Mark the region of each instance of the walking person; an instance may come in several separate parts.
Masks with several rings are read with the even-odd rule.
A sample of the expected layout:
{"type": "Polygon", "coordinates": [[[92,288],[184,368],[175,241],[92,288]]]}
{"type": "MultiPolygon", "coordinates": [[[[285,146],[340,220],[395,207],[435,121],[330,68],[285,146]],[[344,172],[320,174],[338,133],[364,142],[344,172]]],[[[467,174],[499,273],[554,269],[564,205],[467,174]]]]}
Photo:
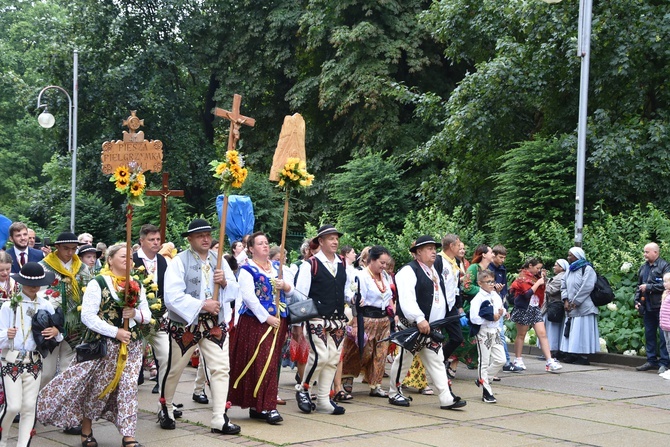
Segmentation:
{"type": "Polygon", "coordinates": [[[143,447],[135,438],[138,412],[137,383],[143,355],[143,341],[140,325],[150,324],[151,316],[143,286],[131,278],[126,278],[126,262],[132,262],[127,256],[126,243],[111,246],[108,251],[107,266],[88,284],[82,300],[81,319],[87,330],[82,339],[87,342],[98,340],[106,345],[106,353],[104,357],[91,360],[76,359],[68,369],[54,378],[40,391],[37,409],[37,418],[42,424],[63,427],[71,427],[81,422],[81,447],[97,447],[98,443],[93,435],[92,422],[100,417],[114,423],[122,436],[122,447],[143,447]],[[129,330],[124,330],[124,319],[130,319],[129,330]],[[127,293],[125,282],[131,280],[127,293]]]}
{"type": "MultiPolygon", "coordinates": [[[[33,316],[42,309],[52,315],[56,312],[49,301],[36,295],[41,287],[52,283],[55,277],[52,272],[45,272],[40,264],[33,262],[26,262],[18,273],[12,275],[13,279],[21,286],[21,292],[16,292],[0,308],[0,348],[2,348],[2,384],[4,388],[5,404],[0,412],[0,447],[5,447],[10,436],[12,422],[17,414],[21,414],[18,431],[17,447],[25,447],[30,444],[35,424],[35,411],[42,370],[42,356],[34,339],[32,329],[33,316]]],[[[52,326],[41,331],[41,335],[47,340],[62,341],[63,336],[58,327],[52,326]]]]}
{"type": "Polygon", "coordinates": [[[228,325],[232,315],[230,303],[235,301],[239,290],[236,278],[227,262],[222,262],[222,269],[216,269],[216,253],[210,250],[212,239],[212,227],[205,219],[195,219],[189,224],[188,230],[181,235],[189,240],[189,248],[178,254],[169,265],[165,275],[164,296],[169,315],[168,329],[171,339],[160,401],[161,407],[158,417],[162,429],[175,429],[175,423],[171,416],[173,412],[173,399],[180,378],[194,351],[198,348],[206,364],[206,371],[210,371],[209,381],[213,404],[210,426],[212,433],[231,435],[241,432],[240,427],[230,421],[226,413],[230,371],[228,325]],[[218,296],[214,296],[215,283],[220,286],[218,296]]]}
{"type": "Polygon", "coordinates": [[[309,344],[309,356],[296,398],[300,410],[305,413],[310,413],[314,410],[335,415],[342,415],[346,410],[330,399],[330,391],[339,361],[345,336],[344,331],[347,319],[344,313],[345,295],[345,288],[349,282],[347,276],[346,266],[338,255],[339,239],[341,235],[333,225],[323,225],[311,242],[318,243],[320,249],[318,253],[300,266],[295,288],[300,296],[309,296],[315,303],[321,317],[311,319],[305,323],[305,337],[309,344]],[[317,381],[316,404],[312,404],[309,391],[310,385],[317,381]]]}
{"type": "Polygon", "coordinates": [[[419,356],[436,389],[441,409],[457,409],[465,406],[467,402],[452,394],[444,365],[442,344],[430,336],[433,331],[429,323],[445,318],[448,310],[443,275],[437,272],[434,265],[437,254],[437,249],[441,247],[429,234],[418,238],[410,250],[414,255],[415,259],[400,269],[396,276],[396,282],[398,289],[398,302],[396,308],[399,319],[398,327],[402,329],[416,326],[419,332],[428,337],[423,337],[422,345],[414,352],[401,347],[399,354],[395,357],[390,376],[389,404],[401,406],[410,406],[410,399],[403,395],[400,386],[412,363],[414,355],[419,356]]]}
{"type": "Polygon", "coordinates": [[[293,287],[290,282],[278,278],[279,261],[273,262],[269,260],[269,241],[263,232],[255,232],[248,238],[248,249],[252,255],[240,269],[239,276],[239,283],[243,304],[239,310],[240,316],[231,344],[231,349],[234,354],[231,360],[231,385],[229,393],[231,404],[249,409],[250,418],[263,420],[272,425],[282,422],[283,418],[277,410],[279,359],[288,331],[288,324],[286,308],[286,298],[293,295],[293,287]],[[275,289],[280,289],[280,300],[278,308],[275,298],[275,289]]]}
{"type": "Polygon", "coordinates": [[[545,370],[549,372],[555,372],[562,369],[562,365],[551,356],[542,314],[540,309],[544,302],[545,293],[546,270],[543,270],[543,262],[537,258],[529,258],[524,264],[517,278],[510,287],[510,296],[514,297],[514,308],[509,318],[516,323],[517,333],[514,346],[515,350],[515,356],[514,365],[518,368],[525,370],[526,366],[522,358],[522,351],[526,334],[531,326],[536,334],[543,354],[546,360],[545,370]]]}

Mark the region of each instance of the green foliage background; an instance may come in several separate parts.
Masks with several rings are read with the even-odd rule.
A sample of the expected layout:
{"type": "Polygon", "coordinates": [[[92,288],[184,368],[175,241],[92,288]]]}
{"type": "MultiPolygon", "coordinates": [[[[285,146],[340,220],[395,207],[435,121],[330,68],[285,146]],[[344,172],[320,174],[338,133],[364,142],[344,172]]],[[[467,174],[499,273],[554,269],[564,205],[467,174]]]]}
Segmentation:
{"type": "MultiPolygon", "coordinates": [[[[371,243],[385,243],[400,263],[407,259],[409,242],[423,233],[457,232],[469,245],[503,243],[510,249],[509,267],[513,270],[526,254],[539,254],[550,260],[565,254],[573,239],[574,177],[580,60],[576,55],[578,1],[568,0],[552,5],[535,0],[410,0],[333,2],[324,0],[150,0],[142,1],[46,0],[38,2],[0,0],[0,214],[32,224],[42,236],[52,237],[69,226],[70,156],[67,152],[67,100],[58,92],[44,95],[58,123],[50,130],[37,126],[35,100],[44,85],[58,85],[72,91],[72,50],[79,50],[77,232],[86,231],[107,242],[122,238],[122,198],[100,172],[101,143],[121,137],[121,122],[133,109],[145,120],[144,135],[164,142],[164,169],[170,173],[170,187],[185,190],[185,198],[169,200],[169,237],[180,245],[179,234],[194,215],[213,217],[217,186],[206,166],[221,156],[229,125],[211,114],[212,107],[230,108],[233,92],[243,95],[242,113],[258,120],[254,128],[243,127],[239,146],[252,172],[241,192],[253,198],[258,226],[279,241],[283,199],[267,178],[283,117],[299,111],[306,119],[308,168],[316,177],[314,187],[291,196],[289,232],[310,232],[323,222],[336,222],[357,249],[371,243]]],[[[669,197],[670,98],[666,80],[670,69],[670,17],[666,2],[613,0],[594,4],[587,146],[584,248],[600,269],[615,277],[622,301],[629,285],[615,276],[624,258],[638,266],[643,242],[657,239],[667,257],[669,197]]],[[[157,202],[150,200],[135,221],[158,223],[157,202]]],[[[149,173],[149,183],[159,185],[160,173],[149,173]]]]}

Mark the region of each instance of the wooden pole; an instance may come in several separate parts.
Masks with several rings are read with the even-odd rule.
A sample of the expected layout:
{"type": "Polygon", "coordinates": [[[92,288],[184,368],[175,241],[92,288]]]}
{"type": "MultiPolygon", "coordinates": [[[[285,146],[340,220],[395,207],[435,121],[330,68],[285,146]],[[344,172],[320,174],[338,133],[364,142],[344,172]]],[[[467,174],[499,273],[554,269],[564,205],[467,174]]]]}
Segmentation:
{"type": "MultiPolygon", "coordinates": [[[[228,200],[228,191],[224,195],[222,211],[222,215],[220,224],[219,235],[219,245],[217,255],[217,260],[216,269],[218,270],[222,268],[223,252],[225,237],[226,222],[227,218],[228,200]]],[[[219,291],[220,285],[215,282],[214,287],[213,299],[218,300],[219,291]]]]}
{"type": "MultiPolygon", "coordinates": [[[[289,205],[289,189],[287,188],[284,207],[283,220],[283,224],[281,240],[280,251],[280,263],[278,271],[278,279],[283,279],[283,267],[285,263],[285,245],[287,229],[287,225],[289,205]]],[[[277,313],[277,317],[281,316],[280,315],[280,297],[281,291],[278,287],[276,291],[275,302],[275,306],[277,313]]]]}
{"type": "MultiPolygon", "coordinates": [[[[127,206],[126,221],[126,272],[125,293],[127,297],[130,290],[130,273],[132,261],[132,221],[133,209],[132,205],[128,204],[127,206]]],[[[129,330],[129,319],[125,318],[123,323],[124,325],[124,330],[129,330]]]]}

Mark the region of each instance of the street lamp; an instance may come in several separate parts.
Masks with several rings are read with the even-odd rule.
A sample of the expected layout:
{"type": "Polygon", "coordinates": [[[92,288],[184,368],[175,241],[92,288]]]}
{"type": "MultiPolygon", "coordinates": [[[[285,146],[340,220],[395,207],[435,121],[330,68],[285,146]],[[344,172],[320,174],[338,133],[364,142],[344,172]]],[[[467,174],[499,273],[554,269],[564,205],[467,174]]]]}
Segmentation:
{"type": "Polygon", "coordinates": [[[78,53],[75,49],[73,57],[73,98],[71,98],[67,91],[61,87],[53,85],[48,86],[42,89],[39,94],[37,100],[37,109],[43,108],[42,112],[38,117],[38,123],[44,128],[50,128],[54,126],[55,122],[55,118],[49,111],[46,103],[42,104],[41,97],[47,90],[54,89],[58,90],[65,94],[68,100],[69,107],[68,136],[68,152],[72,153],[71,209],[70,222],[70,230],[73,234],[75,230],[76,176],[77,162],[77,113],[78,101],[77,97],[78,89],[78,81],[77,77],[78,67],[78,53]]]}

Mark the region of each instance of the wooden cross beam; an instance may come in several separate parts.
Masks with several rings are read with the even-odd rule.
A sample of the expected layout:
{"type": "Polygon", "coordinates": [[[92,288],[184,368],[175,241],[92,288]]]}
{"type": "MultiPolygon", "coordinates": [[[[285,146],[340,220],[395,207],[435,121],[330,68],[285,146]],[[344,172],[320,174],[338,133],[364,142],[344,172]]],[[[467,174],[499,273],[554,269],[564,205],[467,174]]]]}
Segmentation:
{"type": "Polygon", "coordinates": [[[167,198],[171,196],[178,197],[184,197],[184,190],[170,190],[168,186],[169,173],[165,172],[162,175],[162,188],[159,190],[146,190],[146,196],[161,196],[161,203],[160,226],[161,242],[165,244],[166,238],[167,198]]]}
{"type": "Polygon", "coordinates": [[[238,141],[240,138],[240,128],[242,124],[252,127],[255,127],[255,119],[240,114],[240,106],[242,97],[238,94],[234,94],[232,112],[219,108],[214,108],[213,114],[231,121],[229,135],[228,150],[234,150],[238,141]]]}

